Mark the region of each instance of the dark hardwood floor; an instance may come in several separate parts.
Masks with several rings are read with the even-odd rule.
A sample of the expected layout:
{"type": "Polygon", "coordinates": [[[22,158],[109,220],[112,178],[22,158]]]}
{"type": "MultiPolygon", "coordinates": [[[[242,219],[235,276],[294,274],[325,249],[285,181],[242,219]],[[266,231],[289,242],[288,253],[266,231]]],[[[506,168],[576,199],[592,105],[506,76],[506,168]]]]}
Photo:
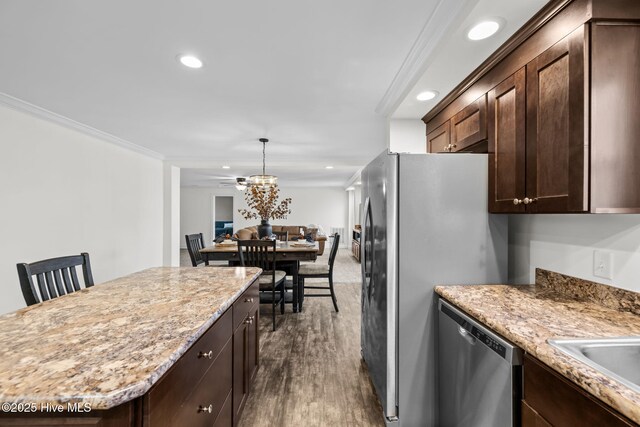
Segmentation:
{"type": "MultiPolygon", "coordinates": [[[[260,330],[261,336],[260,354],[261,364],[238,427],[289,426],[384,426],[382,411],[360,355],[360,266],[346,249],[340,249],[336,258],[334,278],[340,313],[335,313],[330,298],[306,298],[303,313],[293,314],[289,305],[284,315],[277,314],[277,331],[271,332],[270,306],[261,306],[260,330]]],[[[327,249],[317,262],[326,262],[327,249]]]]}

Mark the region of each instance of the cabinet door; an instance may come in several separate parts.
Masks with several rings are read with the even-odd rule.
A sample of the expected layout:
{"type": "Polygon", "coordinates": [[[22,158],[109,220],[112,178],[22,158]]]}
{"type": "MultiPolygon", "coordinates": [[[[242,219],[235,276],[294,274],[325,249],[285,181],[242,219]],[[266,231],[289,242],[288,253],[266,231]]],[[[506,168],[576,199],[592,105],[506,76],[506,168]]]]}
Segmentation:
{"type": "Polygon", "coordinates": [[[427,148],[429,153],[434,153],[449,152],[451,139],[450,138],[450,122],[448,119],[447,121],[427,134],[427,148]]]}
{"type": "Polygon", "coordinates": [[[522,427],[553,427],[549,423],[534,410],[523,400],[521,403],[521,407],[522,421],[521,423],[522,427]]]}
{"type": "Polygon", "coordinates": [[[527,91],[526,196],[535,202],[528,205],[529,212],[582,212],[588,209],[588,165],[587,136],[585,132],[585,117],[589,117],[585,110],[585,70],[587,66],[585,56],[585,27],[580,27],[536,58],[527,65],[527,91]]]}
{"type": "Polygon", "coordinates": [[[488,95],[488,140],[489,162],[489,211],[494,213],[517,212],[524,212],[526,206],[522,203],[515,204],[514,200],[518,201],[525,198],[525,139],[526,135],[525,124],[526,111],[525,76],[525,69],[522,68],[490,91],[488,95]]]}
{"type": "Polygon", "coordinates": [[[247,316],[233,334],[233,391],[233,425],[237,426],[249,392],[249,376],[247,375],[249,371],[249,343],[250,337],[249,322],[250,322],[248,314],[247,316]]]}
{"type": "Polygon", "coordinates": [[[249,341],[248,354],[248,371],[247,376],[250,382],[249,386],[249,390],[251,389],[251,385],[257,373],[259,365],[259,304],[257,304],[250,310],[249,314],[251,321],[248,328],[249,341]]]}
{"type": "Polygon", "coordinates": [[[473,145],[487,139],[486,115],[487,105],[487,99],[485,94],[459,112],[451,119],[451,146],[449,151],[455,152],[464,150],[473,145]]]}

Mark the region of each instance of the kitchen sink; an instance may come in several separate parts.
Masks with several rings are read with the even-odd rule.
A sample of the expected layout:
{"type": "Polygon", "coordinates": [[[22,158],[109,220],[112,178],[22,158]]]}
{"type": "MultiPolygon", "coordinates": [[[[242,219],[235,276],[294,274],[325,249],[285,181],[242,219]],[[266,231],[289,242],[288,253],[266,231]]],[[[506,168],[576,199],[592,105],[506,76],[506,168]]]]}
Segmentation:
{"type": "Polygon", "coordinates": [[[639,393],[640,393],[640,335],[630,337],[579,339],[548,339],[549,344],[570,356],[611,377],[639,393]]]}

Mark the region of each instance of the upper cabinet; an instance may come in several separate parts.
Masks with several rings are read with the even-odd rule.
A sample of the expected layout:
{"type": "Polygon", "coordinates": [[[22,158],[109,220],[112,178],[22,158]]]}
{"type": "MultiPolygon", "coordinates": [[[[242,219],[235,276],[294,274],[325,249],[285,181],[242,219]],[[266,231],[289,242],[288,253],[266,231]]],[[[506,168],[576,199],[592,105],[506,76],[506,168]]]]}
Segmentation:
{"type": "Polygon", "coordinates": [[[497,213],[640,213],[640,113],[640,3],[636,0],[556,0],[551,2],[422,119],[427,125],[428,151],[432,153],[470,151],[489,153],[489,211],[497,213]],[[446,139],[435,145],[439,136],[434,129],[447,128],[446,139]]]}
{"type": "MultiPolygon", "coordinates": [[[[486,94],[482,96],[468,105],[452,117],[431,131],[428,128],[427,139],[427,152],[434,153],[472,151],[477,143],[486,142],[487,138],[487,123],[486,119],[487,105],[486,94]]],[[[486,146],[482,149],[486,150],[486,146]]]]}

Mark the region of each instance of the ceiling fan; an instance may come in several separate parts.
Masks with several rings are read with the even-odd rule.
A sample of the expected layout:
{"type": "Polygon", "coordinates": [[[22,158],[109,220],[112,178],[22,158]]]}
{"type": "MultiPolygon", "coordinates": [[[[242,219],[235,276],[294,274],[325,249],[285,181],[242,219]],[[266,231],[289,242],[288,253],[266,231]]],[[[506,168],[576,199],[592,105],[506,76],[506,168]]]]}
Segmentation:
{"type": "Polygon", "coordinates": [[[230,179],[232,178],[226,179],[224,180],[219,183],[219,187],[223,188],[234,187],[239,191],[243,191],[247,186],[247,178],[243,177],[237,177],[234,179],[230,179]]]}

